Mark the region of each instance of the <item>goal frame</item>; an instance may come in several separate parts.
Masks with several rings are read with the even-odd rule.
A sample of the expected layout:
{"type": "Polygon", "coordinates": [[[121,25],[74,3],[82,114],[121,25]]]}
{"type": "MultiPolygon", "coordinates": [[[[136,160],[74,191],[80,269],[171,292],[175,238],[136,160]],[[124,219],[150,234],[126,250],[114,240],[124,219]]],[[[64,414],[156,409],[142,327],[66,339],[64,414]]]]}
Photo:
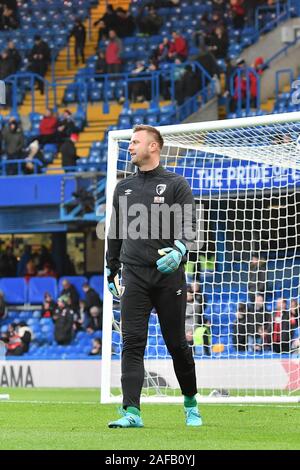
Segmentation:
{"type": "MultiPolygon", "coordinates": [[[[287,113],[277,114],[222,120],[164,126],[156,126],[163,137],[170,135],[176,135],[189,132],[214,131],[254,127],[262,125],[268,125],[300,121],[300,112],[287,113]]],[[[104,281],[103,318],[102,355],[101,368],[101,395],[100,400],[102,404],[109,403],[121,403],[121,396],[111,396],[110,390],[111,378],[111,345],[113,314],[113,298],[107,287],[107,283],[104,281]]],[[[132,133],[132,129],[110,131],[108,135],[108,166],[106,190],[106,210],[105,233],[105,254],[107,249],[107,237],[112,211],[113,195],[117,180],[118,141],[124,140],[130,140],[132,133]]],[[[210,397],[206,397],[198,396],[198,402],[209,403],[292,403],[296,403],[300,402],[300,396],[291,395],[287,396],[274,395],[270,396],[262,395],[264,396],[210,397]]],[[[182,396],[165,396],[159,396],[141,397],[141,403],[182,403],[182,396]]],[[[245,159],[251,161],[254,159],[241,156],[241,160],[245,159]]],[[[189,146],[182,145],[183,148],[195,148],[193,145],[189,146]]],[[[279,166],[285,166],[280,163],[279,166]]],[[[288,164],[286,167],[291,168],[288,164]]]]}

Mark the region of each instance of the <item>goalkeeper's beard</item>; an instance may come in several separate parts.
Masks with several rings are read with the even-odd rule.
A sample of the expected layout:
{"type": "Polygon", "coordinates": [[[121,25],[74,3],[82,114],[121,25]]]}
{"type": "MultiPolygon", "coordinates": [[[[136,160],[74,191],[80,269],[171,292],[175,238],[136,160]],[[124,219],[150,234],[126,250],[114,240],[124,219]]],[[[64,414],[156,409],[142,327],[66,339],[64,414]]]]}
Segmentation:
{"type": "Polygon", "coordinates": [[[140,168],[141,167],[150,162],[151,158],[150,154],[145,154],[139,155],[135,154],[134,156],[131,156],[131,163],[132,163],[138,167],[140,168]]]}

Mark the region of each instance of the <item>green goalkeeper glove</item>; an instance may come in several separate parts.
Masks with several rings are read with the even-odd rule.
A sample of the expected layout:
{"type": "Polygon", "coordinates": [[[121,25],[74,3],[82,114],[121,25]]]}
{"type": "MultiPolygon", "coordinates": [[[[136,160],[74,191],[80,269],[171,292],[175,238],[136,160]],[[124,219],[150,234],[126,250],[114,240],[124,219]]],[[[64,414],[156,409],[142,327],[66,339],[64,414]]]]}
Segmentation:
{"type": "Polygon", "coordinates": [[[109,291],[116,297],[120,299],[124,291],[125,287],[121,286],[119,280],[119,270],[117,271],[112,271],[108,268],[106,268],[107,282],[109,291]]]}
{"type": "Polygon", "coordinates": [[[158,250],[158,253],[163,257],[156,261],[157,268],[161,273],[167,274],[175,272],[178,268],[182,260],[182,258],[186,253],[186,248],[184,244],[180,241],[176,240],[173,248],[169,247],[158,250]]]}

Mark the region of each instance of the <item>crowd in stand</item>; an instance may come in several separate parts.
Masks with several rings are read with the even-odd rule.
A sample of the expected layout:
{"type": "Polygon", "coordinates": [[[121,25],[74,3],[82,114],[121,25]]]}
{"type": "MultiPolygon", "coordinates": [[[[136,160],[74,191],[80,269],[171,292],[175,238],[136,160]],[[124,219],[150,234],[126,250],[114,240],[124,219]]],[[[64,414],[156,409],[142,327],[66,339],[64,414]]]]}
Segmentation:
{"type": "MultiPolygon", "coordinates": [[[[246,25],[253,25],[255,7],[264,4],[274,4],[273,0],[230,0],[212,0],[212,13],[203,15],[194,32],[194,43],[199,49],[198,54],[190,55],[188,43],[183,32],[175,29],[170,37],[164,37],[162,41],[147,59],[138,62],[131,69],[131,77],[137,77],[140,73],[158,71],[164,63],[173,63],[177,66],[174,72],[176,81],[175,86],[175,98],[180,106],[188,98],[195,95],[202,87],[201,73],[190,65],[182,64],[189,60],[194,60],[204,67],[217,83],[221,72],[216,60],[224,59],[227,65],[225,97],[230,95],[230,77],[237,70],[234,80],[234,91],[230,99],[229,107],[230,111],[236,111],[238,100],[244,108],[248,99],[247,89],[250,87],[250,107],[256,107],[258,76],[264,71],[263,58],[259,58],[252,64],[247,64],[241,58],[233,65],[228,58],[229,39],[228,34],[228,24],[240,30],[246,25]],[[249,66],[254,68],[253,72],[246,71],[249,66]]],[[[115,8],[108,3],[105,14],[93,24],[99,27],[99,45],[97,52],[96,74],[123,72],[123,39],[134,35],[149,36],[158,35],[163,25],[163,17],[159,16],[158,9],[163,6],[176,7],[180,5],[177,0],[161,1],[144,2],[135,17],[121,7],[115,8]]],[[[34,44],[28,55],[28,70],[44,78],[51,62],[51,53],[47,42],[39,35],[34,35],[34,44]]],[[[22,66],[23,58],[11,40],[0,55],[0,79],[18,72],[22,66]]],[[[80,18],[77,18],[70,33],[75,39],[74,55],[76,64],[85,62],[84,50],[86,39],[86,29],[80,18]]],[[[130,86],[129,94],[132,101],[142,101],[151,98],[150,81],[133,82],[130,86]]],[[[14,141],[7,156],[13,159],[20,151],[22,133],[19,125],[13,125],[7,139],[14,141]]],[[[9,10],[14,18],[17,18],[17,2],[13,0],[5,0],[0,3],[0,17],[4,15],[3,11],[9,10]]],[[[163,99],[170,99],[170,79],[162,80],[161,89],[163,99]]],[[[72,154],[75,148],[69,141],[66,151],[66,161],[76,162],[76,155],[72,154]]],[[[36,87],[44,94],[44,80],[36,78],[36,87]]],[[[11,86],[7,86],[7,106],[12,104],[11,86]]],[[[38,154],[37,158],[43,164],[42,155],[38,154]]],[[[31,165],[26,165],[29,173],[31,165]]],[[[102,78],[96,77],[98,81],[102,78]]]]}
{"type": "MultiPolygon", "coordinates": [[[[66,278],[62,283],[62,289],[57,300],[53,299],[49,293],[45,291],[43,306],[42,304],[41,318],[49,318],[53,320],[54,326],[54,339],[58,345],[69,345],[75,337],[78,331],[84,331],[91,333],[102,330],[102,301],[97,293],[88,283],[84,283],[82,287],[85,297],[83,301],[80,300],[78,292],[74,285],[70,283],[66,278]]],[[[29,326],[24,322],[15,323],[9,324],[6,332],[2,333],[0,338],[6,345],[7,350],[6,354],[10,356],[20,356],[29,351],[30,342],[33,338],[33,334],[29,326]]],[[[101,354],[101,341],[96,340],[90,355],[101,354]]],[[[5,305],[4,303],[2,319],[5,315],[5,305]]],[[[0,320],[1,318],[1,301],[0,303],[0,320]]]]}
{"type": "MultiPolygon", "coordinates": [[[[234,322],[230,323],[231,331],[231,343],[237,352],[246,352],[255,353],[262,352],[289,353],[299,351],[300,343],[300,307],[298,299],[285,299],[281,297],[277,298],[274,310],[267,309],[266,301],[268,289],[266,266],[265,261],[254,254],[249,265],[248,282],[248,303],[238,303],[234,322]]],[[[203,345],[204,355],[211,356],[211,318],[205,314],[206,307],[205,296],[200,293],[200,282],[192,282],[188,285],[186,319],[186,338],[191,346],[203,345]]],[[[206,274],[213,272],[209,269],[206,274]]]]}
{"type": "MultiPolygon", "coordinates": [[[[55,270],[55,263],[50,251],[46,246],[42,245],[39,250],[33,250],[32,245],[25,245],[22,255],[18,258],[15,254],[11,245],[4,246],[0,253],[0,278],[5,277],[24,277],[27,282],[32,277],[59,277],[55,270]]],[[[67,259],[67,267],[65,270],[65,275],[76,275],[74,266],[68,256],[67,259]]]]}
{"type": "Polygon", "coordinates": [[[79,130],[76,126],[71,112],[67,109],[60,115],[48,108],[39,124],[39,133],[26,141],[22,127],[22,123],[14,117],[11,117],[1,131],[0,135],[1,141],[2,153],[8,163],[6,169],[6,174],[11,175],[18,173],[18,164],[13,162],[9,163],[10,160],[20,160],[24,159],[24,164],[22,164],[22,172],[26,174],[30,174],[34,172],[34,168],[33,159],[37,163],[36,168],[36,172],[41,172],[42,168],[46,166],[43,149],[46,144],[56,144],[57,151],[61,152],[62,158],[62,166],[66,168],[76,166],[77,157],[75,142],[77,142],[79,130]]]}
{"type": "MultiPolygon", "coordinates": [[[[257,353],[262,352],[285,353],[291,353],[299,351],[300,343],[300,307],[297,299],[285,299],[281,297],[277,298],[274,310],[270,309],[270,305],[266,301],[268,291],[266,267],[265,261],[254,255],[249,265],[248,280],[248,302],[237,304],[235,320],[231,320],[227,326],[230,328],[230,342],[238,353],[257,353]]],[[[80,300],[79,294],[75,286],[65,278],[62,283],[62,288],[56,300],[46,291],[40,317],[52,319],[54,326],[54,337],[57,344],[66,345],[71,343],[79,331],[85,331],[91,333],[102,330],[102,301],[97,292],[87,283],[83,283],[84,300],[80,300]]],[[[202,346],[204,355],[210,356],[213,351],[212,344],[212,317],[206,313],[207,301],[201,290],[201,284],[192,273],[187,272],[187,277],[189,281],[187,295],[186,324],[186,338],[191,347],[202,346]]],[[[39,254],[33,255],[28,247],[18,264],[10,248],[2,253],[0,260],[0,267],[7,269],[3,274],[13,275],[16,271],[27,279],[34,275],[47,276],[56,276],[52,266],[51,254],[44,247],[39,254]],[[44,268],[37,272],[35,268],[39,259],[39,266],[44,268]]],[[[7,343],[7,355],[21,355],[28,351],[29,345],[33,335],[27,324],[23,322],[16,324],[11,324],[0,339],[7,343]]],[[[214,260],[205,258],[199,261],[206,275],[213,275],[214,269],[214,260]]],[[[0,319],[5,318],[6,312],[5,298],[0,291],[0,319]]],[[[94,354],[101,354],[101,341],[96,340],[93,346],[94,354]]]]}
{"type": "MultiPolygon", "coordinates": [[[[132,69],[132,76],[149,71],[158,71],[163,63],[174,63],[178,65],[190,59],[197,61],[217,80],[220,76],[221,71],[217,59],[224,59],[227,66],[225,96],[230,95],[230,77],[237,69],[238,73],[234,80],[234,92],[230,101],[230,111],[235,111],[238,99],[241,99],[243,108],[246,104],[248,83],[250,81],[250,107],[256,107],[257,87],[258,75],[263,72],[263,58],[259,58],[252,64],[246,64],[244,60],[240,59],[233,65],[228,58],[229,40],[227,28],[229,23],[236,29],[241,30],[247,25],[253,25],[255,8],[267,2],[262,0],[231,0],[227,2],[223,0],[212,0],[212,14],[204,14],[194,32],[194,43],[199,49],[199,53],[192,56],[189,53],[188,43],[182,32],[174,30],[170,38],[164,37],[162,42],[147,60],[138,61],[132,69]],[[246,72],[249,66],[255,69],[251,72],[246,72]]],[[[135,35],[144,36],[158,35],[163,24],[163,19],[159,15],[157,9],[163,6],[178,6],[178,2],[154,1],[142,5],[136,17],[134,17],[120,7],[115,10],[112,5],[108,5],[105,14],[93,24],[99,27],[99,48],[97,52],[96,74],[119,73],[123,71],[123,62],[122,57],[123,47],[122,38],[135,35]]],[[[175,97],[179,105],[183,103],[185,99],[193,95],[202,88],[199,72],[187,65],[185,77],[182,72],[175,72],[182,76],[176,85],[175,97]]],[[[149,98],[149,83],[140,81],[132,84],[129,97],[134,101],[141,101],[149,98]]],[[[168,84],[162,84],[164,99],[168,98],[166,91],[168,84]]],[[[273,5],[275,1],[269,0],[268,4],[273,5]]]]}

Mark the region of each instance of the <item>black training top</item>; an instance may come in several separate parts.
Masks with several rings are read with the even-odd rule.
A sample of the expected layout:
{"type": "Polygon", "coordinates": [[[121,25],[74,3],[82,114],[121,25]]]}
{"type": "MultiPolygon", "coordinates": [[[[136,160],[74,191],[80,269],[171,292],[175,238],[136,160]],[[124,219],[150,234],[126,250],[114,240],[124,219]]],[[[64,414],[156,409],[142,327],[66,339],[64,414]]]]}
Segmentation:
{"type": "Polygon", "coordinates": [[[158,249],[174,246],[174,240],[181,240],[189,250],[192,241],[195,240],[196,220],[195,203],[190,186],[184,177],[175,173],[165,170],[161,165],[152,170],[143,172],[139,170],[117,184],[114,194],[113,203],[113,211],[108,238],[108,250],[106,254],[107,266],[114,271],[120,267],[120,263],[142,266],[154,266],[159,258],[158,249]]]}

